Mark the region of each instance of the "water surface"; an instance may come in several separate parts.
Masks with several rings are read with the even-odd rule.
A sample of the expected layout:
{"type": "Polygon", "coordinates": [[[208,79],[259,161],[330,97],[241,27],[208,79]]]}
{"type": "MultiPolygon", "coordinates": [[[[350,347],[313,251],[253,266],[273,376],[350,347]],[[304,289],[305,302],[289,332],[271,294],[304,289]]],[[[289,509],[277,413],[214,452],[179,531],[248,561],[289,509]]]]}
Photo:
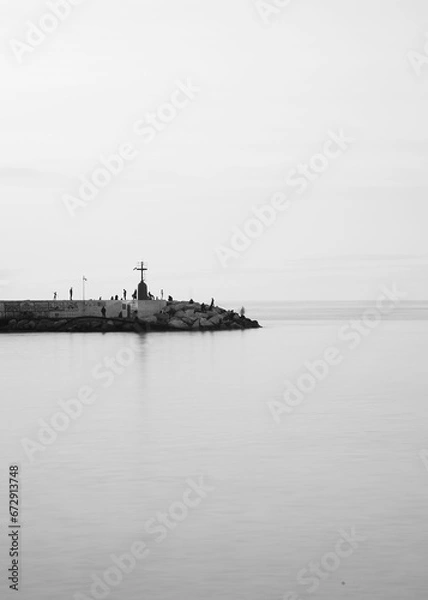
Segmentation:
{"type": "MultiPolygon", "coordinates": [[[[426,600],[426,587],[428,473],[418,454],[428,446],[427,388],[428,322],[416,320],[384,321],[354,350],[337,336],[345,321],[283,321],[280,309],[263,308],[263,329],[240,332],[133,334],[16,334],[0,336],[1,392],[0,415],[0,451],[3,480],[0,499],[6,525],[7,513],[6,485],[8,464],[21,462],[22,563],[21,596],[22,600],[67,600],[79,592],[89,598],[93,574],[101,575],[113,565],[111,556],[129,552],[135,541],[144,541],[150,553],[105,596],[114,600],[156,600],[209,599],[276,600],[288,598],[348,599],[426,600]],[[294,382],[306,371],[305,362],[317,360],[330,345],[339,349],[343,359],[290,414],[282,414],[276,423],[267,403],[282,400],[285,379],[294,382]],[[21,445],[24,438],[37,441],[41,418],[48,423],[59,410],[58,401],[75,398],[81,386],[90,386],[98,398],[50,444],[32,454],[32,463],[21,445]],[[364,539],[312,593],[296,579],[298,572],[332,552],[343,531],[354,529],[364,539]],[[188,481],[202,478],[211,491],[164,538],[145,529],[147,521],[169,511],[189,487],[188,481]],[[131,348],[134,358],[121,373],[95,378],[93,369],[107,358],[132,356],[122,349],[131,348]]],[[[3,551],[3,579],[7,567],[3,551]]]]}

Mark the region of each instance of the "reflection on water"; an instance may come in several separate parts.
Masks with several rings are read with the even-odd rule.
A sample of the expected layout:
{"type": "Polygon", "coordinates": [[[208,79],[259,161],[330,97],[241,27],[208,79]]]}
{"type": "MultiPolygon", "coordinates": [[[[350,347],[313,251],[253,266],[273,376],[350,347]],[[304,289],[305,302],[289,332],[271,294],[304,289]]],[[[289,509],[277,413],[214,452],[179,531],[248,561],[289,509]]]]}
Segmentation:
{"type": "MultiPolygon", "coordinates": [[[[341,363],[291,412],[275,423],[266,402],[281,399],[285,380],[295,381],[307,360],[314,360],[336,341],[340,322],[283,322],[275,319],[262,330],[239,332],[151,334],[139,337],[132,334],[20,334],[0,337],[1,391],[1,459],[5,482],[9,463],[20,461],[22,488],[22,576],[20,597],[24,600],[64,600],[79,592],[91,599],[91,585],[97,581],[96,592],[114,600],[231,598],[253,600],[296,598],[422,600],[426,595],[425,555],[428,524],[424,514],[428,493],[428,474],[418,453],[428,446],[426,399],[427,322],[385,322],[341,363]],[[333,552],[342,532],[354,529],[364,540],[329,573],[323,566],[326,554],[333,552]],[[129,572],[110,570],[139,541],[144,543],[149,554],[124,566],[129,572]],[[64,430],[47,434],[29,459],[22,446],[23,437],[36,443],[41,429],[52,420],[64,430]],[[55,414],[66,406],[75,413],[69,423],[55,414]],[[322,579],[311,572],[310,562],[321,565],[322,579]],[[107,588],[96,577],[109,569],[107,588]],[[188,483],[206,486],[201,496],[188,483]],[[311,595],[309,591],[315,579],[319,584],[311,595]],[[80,392],[86,403],[74,401],[80,392]]],[[[3,485],[1,501],[6,516],[7,499],[3,485]]]]}

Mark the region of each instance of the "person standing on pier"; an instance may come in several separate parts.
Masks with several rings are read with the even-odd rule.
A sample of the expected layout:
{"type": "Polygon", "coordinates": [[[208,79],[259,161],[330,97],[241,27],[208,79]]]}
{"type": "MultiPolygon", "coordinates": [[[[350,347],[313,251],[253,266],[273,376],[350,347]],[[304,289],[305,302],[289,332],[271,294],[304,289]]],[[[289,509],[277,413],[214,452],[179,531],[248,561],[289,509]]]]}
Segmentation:
{"type": "Polygon", "coordinates": [[[127,290],[125,289],[123,289],[123,298],[125,302],[127,298],[127,290]]]}
{"type": "Polygon", "coordinates": [[[74,300],[73,299],[73,287],[71,287],[69,291],[70,297],[70,301],[74,300]]]}

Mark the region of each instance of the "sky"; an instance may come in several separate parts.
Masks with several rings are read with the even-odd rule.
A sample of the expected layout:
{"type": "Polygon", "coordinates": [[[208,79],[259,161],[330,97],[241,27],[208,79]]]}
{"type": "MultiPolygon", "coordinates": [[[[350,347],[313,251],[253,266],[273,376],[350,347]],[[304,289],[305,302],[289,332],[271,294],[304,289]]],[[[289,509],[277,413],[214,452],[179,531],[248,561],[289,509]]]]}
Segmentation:
{"type": "Polygon", "coordinates": [[[108,297],[136,287],[139,275],[132,271],[138,260],[148,261],[147,284],[156,296],[162,288],[176,298],[241,300],[365,299],[377,296],[382,285],[394,281],[414,299],[428,299],[428,237],[425,232],[428,194],[428,6],[424,0],[292,0],[283,8],[275,8],[275,1],[237,0],[80,0],[56,25],[45,0],[0,0],[0,257],[0,299],[50,299],[55,291],[64,299],[71,285],[80,296],[82,276],[87,276],[87,297],[108,297]],[[128,143],[136,156],[89,201],[71,211],[64,198],[79,198],[80,177],[91,178],[104,159],[128,143]],[[237,231],[245,232],[258,207],[268,205],[275,193],[291,197],[288,211],[274,211],[274,222],[263,226],[237,250],[231,243],[237,231]],[[291,174],[323,152],[332,135],[350,140],[345,149],[339,147],[317,175],[312,169],[302,194],[289,184],[291,174]],[[181,106],[167,123],[158,121],[153,140],[136,134],[136,126],[167,103],[187,84],[191,98],[180,93],[181,106]],[[28,39],[30,24],[51,26],[31,47],[28,39]],[[410,51],[419,54],[419,68],[409,58],[410,51]],[[274,7],[267,15],[266,4],[274,7]]]}

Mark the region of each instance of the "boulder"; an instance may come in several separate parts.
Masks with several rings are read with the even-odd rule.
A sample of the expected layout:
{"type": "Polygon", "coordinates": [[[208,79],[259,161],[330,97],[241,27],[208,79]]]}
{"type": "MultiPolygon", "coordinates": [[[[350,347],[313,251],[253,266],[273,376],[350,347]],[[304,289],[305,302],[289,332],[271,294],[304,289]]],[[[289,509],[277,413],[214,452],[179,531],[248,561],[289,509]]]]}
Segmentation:
{"type": "Polygon", "coordinates": [[[208,319],[204,318],[201,318],[200,321],[200,327],[208,329],[213,327],[213,326],[208,319]]]}
{"type": "Polygon", "coordinates": [[[150,325],[156,325],[158,321],[156,316],[151,316],[143,318],[140,321],[145,324],[150,325]]]}
{"type": "Polygon", "coordinates": [[[182,321],[186,323],[187,325],[192,326],[198,320],[194,317],[192,318],[184,316],[182,319],[182,321]]]}
{"type": "Polygon", "coordinates": [[[219,315],[215,315],[209,319],[209,322],[214,326],[219,326],[222,321],[221,317],[219,315]]]}
{"type": "Polygon", "coordinates": [[[173,317],[169,323],[170,328],[178,330],[188,330],[189,328],[188,324],[187,324],[180,319],[174,318],[173,317]]]}
{"type": "Polygon", "coordinates": [[[157,314],[155,318],[159,324],[167,324],[169,320],[169,315],[162,312],[158,314],[157,314]]]}
{"type": "Polygon", "coordinates": [[[176,302],[178,303],[174,303],[167,306],[174,309],[172,310],[175,312],[182,310],[186,310],[188,308],[188,304],[184,302],[176,302]]]}

